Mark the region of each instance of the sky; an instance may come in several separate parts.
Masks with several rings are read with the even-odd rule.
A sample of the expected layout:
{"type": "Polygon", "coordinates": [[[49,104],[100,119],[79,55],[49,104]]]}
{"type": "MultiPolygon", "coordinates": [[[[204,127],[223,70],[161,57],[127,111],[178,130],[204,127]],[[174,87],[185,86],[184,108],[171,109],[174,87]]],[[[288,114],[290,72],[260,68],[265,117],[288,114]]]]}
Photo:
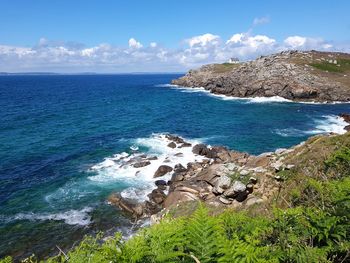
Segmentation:
{"type": "Polygon", "coordinates": [[[304,50],[317,49],[315,50],[350,52],[350,0],[296,0],[292,1],[280,0],[244,0],[237,1],[211,0],[131,0],[127,1],[109,0],[50,0],[0,0],[0,71],[9,72],[50,72],[71,73],[86,72],[109,73],[142,72],[181,72],[209,63],[223,63],[231,57],[236,57],[243,61],[253,59],[259,56],[292,49],[304,50]]]}

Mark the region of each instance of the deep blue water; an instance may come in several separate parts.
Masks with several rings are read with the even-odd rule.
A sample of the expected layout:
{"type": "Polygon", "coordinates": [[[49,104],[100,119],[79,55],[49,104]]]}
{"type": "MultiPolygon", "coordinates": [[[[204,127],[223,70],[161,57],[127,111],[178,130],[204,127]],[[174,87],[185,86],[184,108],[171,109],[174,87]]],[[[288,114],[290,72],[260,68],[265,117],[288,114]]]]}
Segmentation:
{"type": "Polygon", "coordinates": [[[106,198],[112,191],[120,191],[135,185],[131,179],[118,179],[118,171],[102,171],[100,175],[108,180],[95,180],[90,178],[100,174],[99,170],[90,168],[117,153],[126,152],[130,153],[130,146],[140,143],[141,150],[148,152],[152,146],[142,142],[149,140],[151,145],[154,134],[173,133],[189,139],[196,139],[207,143],[224,145],[236,150],[245,151],[256,154],[294,145],[317,133],[332,131],[341,131],[343,123],[334,116],[340,113],[350,111],[350,104],[323,105],[292,103],[256,103],[244,100],[225,100],[203,93],[163,86],[180,75],[115,75],[29,76],[0,76],[0,85],[0,257],[6,254],[10,254],[20,257],[34,252],[40,255],[57,252],[55,245],[69,247],[84,234],[99,231],[113,231],[128,227],[130,222],[115,209],[105,203],[106,198]]]}

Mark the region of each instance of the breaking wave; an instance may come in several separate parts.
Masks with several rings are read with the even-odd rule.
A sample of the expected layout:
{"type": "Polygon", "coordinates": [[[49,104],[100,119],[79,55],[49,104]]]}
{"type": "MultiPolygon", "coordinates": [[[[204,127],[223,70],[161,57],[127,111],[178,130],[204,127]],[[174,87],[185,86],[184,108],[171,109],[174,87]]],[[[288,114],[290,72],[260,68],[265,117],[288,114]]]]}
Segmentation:
{"type": "Polygon", "coordinates": [[[342,134],[346,133],[345,127],[349,124],[342,118],[338,116],[332,115],[328,115],[326,116],[322,116],[322,119],[318,119],[314,120],[314,128],[309,130],[302,130],[294,128],[276,129],[275,128],[274,133],[279,135],[283,137],[303,137],[303,136],[319,134],[326,133],[333,133],[342,134]]]}
{"type": "MultiPolygon", "coordinates": [[[[159,179],[170,180],[171,172],[159,178],[152,178],[160,165],[167,165],[173,168],[177,164],[181,164],[186,167],[188,163],[193,162],[200,161],[205,158],[192,153],[192,147],[184,147],[180,148],[178,143],[174,149],[167,145],[172,141],[166,138],[166,134],[152,134],[152,136],[145,138],[139,138],[132,141],[133,149],[146,149],[144,152],[134,151],[132,153],[122,152],[106,158],[101,162],[91,167],[89,171],[95,174],[88,177],[91,182],[103,183],[120,182],[127,186],[121,193],[123,197],[126,197],[139,200],[145,200],[151,189],[155,188],[154,181],[159,179]],[[148,164],[142,167],[137,166],[142,163],[148,164]]],[[[185,140],[193,145],[200,142],[197,140],[185,140]]]]}
{"type": "Polygon", "coordinates": [[[56,213],[35,213],[31,212],[25,213],[19,213],[13,216],[0,216],[0,221],[7,223],[12,221],[23,220],[35,221],[39,220],[41,221],[50,220],[59,221],[63,221],[67,224],[72,225],[79,225],[83,226],[88,225],[92,222],[89,214],[93,209],[90,207],[86,207],[80,210],[69,210],[64,212],[56,213]]]}

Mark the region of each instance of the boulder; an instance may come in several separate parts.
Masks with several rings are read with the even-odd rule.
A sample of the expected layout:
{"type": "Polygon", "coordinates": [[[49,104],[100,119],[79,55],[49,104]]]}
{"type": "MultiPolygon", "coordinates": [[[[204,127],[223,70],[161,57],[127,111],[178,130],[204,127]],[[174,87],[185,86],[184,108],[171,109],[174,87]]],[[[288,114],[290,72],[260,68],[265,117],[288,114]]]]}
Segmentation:
{"type": "Polygon", "coordinates": [[[220,196],[219,199],[219,201],[226,205],[228,205],[232,203],[232,200],[230,200],[222,196],[220,196]]]}
{"type": "Polygon", "coordinates": [[[344,120],[345,121],[349,123],[350,123],[350,114],[348,113],[343,113],[339,114],[339,117],[343,118],[344,120]]]}
{"type": "Polygon", "coordinates": [[[219,188],[226,189],[228,189],[230,186],[231,182],[231,178],[227,177],[229,176],[224,175],[224,176],[219,177],[217,181],[215,186],[219,188]]]}
{"type": "Polygon", "coordinates": [[[179,173],[187,171],[187,170],[183,165],[179,163],[180,164],[176,164],[174,167],[174,171],[175,173],[179,173]]]}
{"type": "Polygon", "coordinates": [[[176,149],[176,143],[172,142],[170,142],[167,146],[174,149],[175,147],[176,149]]]}
{"type": "Polygon", "coordinates": [[[179,148],[190,147],[193,145],[190,143],[185,142],[183,143],[182,144],[177,147],[179,148]]]}
{"type": "Polygon", "coordinates": [[[219,167],[219,164],[214,164],[206,168],[199,172],[196,176],[196,180],[200,181],[204,181],[208,183],[213,186],[217,183],[216,182],[215,178],[217,178],[216,172],[218,167],[219,167]]]}
{"type": "Polygon", "coordinates": [[[233,191],[235,191],[237,193],[244,192],[246,190],[246,186],[241,182],[239,181],[235,181],[232,186],[233,191]]]}
{"type": "Polygon", "coordinates": [[[133,217],[139,218],[139,217],[143,215],[144,211],[144,206],[143,208],[142,204],[139,204],[131,200],[124,198],[119,194],[116,194],[116,193],[109,196],[108,200],[111,204],[116,206],[120,208],[120,209],[133,217]]]}
{"type": "Polygon", "coordinates": [[[235,181],[231,187],[226,190],[223,194],[224,196],[232,198],[236,197],[240,194],[246,191],[246,186],[242,183],[239,181],[235,181]]]}
{"type": "Polygon", "coordinates": [[[253,196],[249,196],[246,201],[245,205],[248,206],[250,206],[262,203],[263,201],[263,199],[253,196]]]}
{"type": "Polygon", "coordinates": [[[156,180],[155,183],[156,186],[166,186],[167,184],[168,183],[164,180],[156,180]]]}
{"type": "Polygon", "coordinates": [[[181,137],[169,134],[165,135],[165,137],[169,140],[180,144],[181,143],[185,143],[184,139],[181,138],[181,137]]]}
{"type": "Polygon", "coordinates": [[[165,193],[159,189],[155,189],[149,194],[148,195],[148,196],[151,202],[153,202],[157,204],[162,204],[164,201],[166,197],[165,193]]]}
{"type": "Polygon", "coordinates": [[[172,167],[165,165],[161,165],[156,171],[153,177],[155,178],[160,177],[172,171],[173,169],[172,167]]]}
{"type": "Polygon", "coordinates": [[[197,145],[193,146],[192,151],[195,155],[196,154],[204,156],[208,153],[209,150],[205,144],[196,144],[197,145]]]}
{"type": "Polygon", "coordinates": [[[166,198],[163,204],[164,208],[168,208],[167,209],[176,205],[182,202],[197,200],[199,200],[199,197],[196,195],[188,192],[178,191],[172,191],[174,192],[170,192],[168,196],[166,198]]]}
{"type": "Polygon", "coordinates": [[[147,160],[156,160],[159,158],[156,156],[150,156],[152,157],[148,157],[147,160]]]}
{"type": "Polygon", "coordinates": [[[149,165],[152,163],[149,161],[142,161],[135,163],[133,166],[133,167],[138,168],[144,167],[149,165]]]}

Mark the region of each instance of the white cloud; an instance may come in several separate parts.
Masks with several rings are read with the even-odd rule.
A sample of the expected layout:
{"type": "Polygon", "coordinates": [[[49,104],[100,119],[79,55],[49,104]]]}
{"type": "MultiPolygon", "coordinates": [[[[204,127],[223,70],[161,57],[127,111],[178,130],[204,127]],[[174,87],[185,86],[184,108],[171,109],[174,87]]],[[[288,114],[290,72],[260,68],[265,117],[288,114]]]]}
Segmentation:
{"type": "Polygon", "coordinates": [[[321,38],[314,38],[298,36],[289,36],[291,37],[287,37],[284,41],[285,46],[290,49],[303,49],[301,50],[316,49],[325,50],[330,49],[334,46],[321,38]]]}
{"type": "Polygon", "coordinates": [[[135,38],[130,38],[128,44],[129,42],[129,47],[132,48],[138,49],[143,47],[143,45],[139,42],[134,39],[135,38]]]}
{"type": "Polygon", "coordinates": [[[295,36],[289,36],[291,37],[287,37],[284,41],[285,44],[290,47],[294,49],[294,48],[298,48],[299,47],[304,46],[305,42],[306,44],[306,39],[305,37],[295,36]]]}
{"type": "Polygon", "coordinates": [[[226,61],[231,57],[237,57],[241,60],[253,59],[259,56],[290,49],[297,49],[304,50],[311,49],[350,52],[350,46],[346,43],[332,43],[319,38],[312,38],[304,36],[289,36],[282,43],[266,35],[255,35],[248,33],[235,33],[227,41],[223,41],[219,36],[209,33],[193,37],[184,41],[186,45],[171,49],[160,46],[155,42],[151,42],[146,48],[134,38],[129,39],[129,45],[124,47],[114,46],[106,43],[88,47],[78,43],[55,41],[51,41],[44,38],[40,39],[37,45],[30,47],[24,47],[4,45],[0,45],[0,71],[20,72],[27,71],[85,72],[83,71],[108,72],[145,71],[182,71],[208,63],[221,63],[226,61]]]}
{"type": "Polygon", "coordinates": [[[266,24],[270,22],[270,18],[266,16],[264,17],[262,17],[258,18],[258,17],[253,20],[253,26],[261,25],[262,24],[266,24]]]}
{"type": "Polygon", "coordinates": [[[210,44],[214,44],[215,45],[219,43],[220,36],[219,38],[219,36],[208,33],[205,34],[197,36],[195,36],[187,40],[187,42],[191,48],[196,46],[200,46],[203,47],[210,44]]]}

